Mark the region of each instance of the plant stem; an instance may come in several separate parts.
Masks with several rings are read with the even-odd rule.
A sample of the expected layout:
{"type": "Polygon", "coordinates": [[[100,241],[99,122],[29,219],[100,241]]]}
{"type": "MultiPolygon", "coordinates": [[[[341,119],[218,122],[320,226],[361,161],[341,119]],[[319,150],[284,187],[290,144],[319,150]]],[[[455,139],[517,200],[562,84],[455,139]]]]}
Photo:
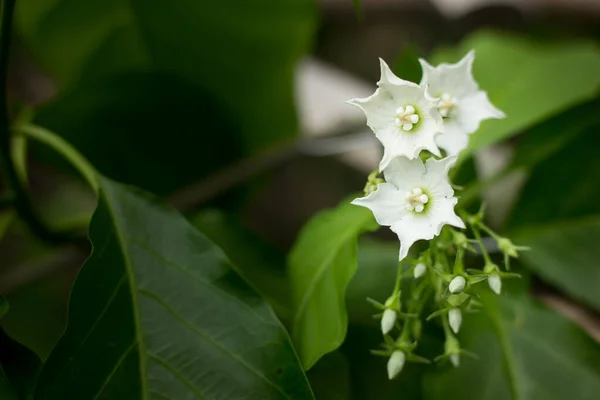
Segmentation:
{"type": "Polygon", "coordinates": [[[84,178],[97,195],[99,190],[98,173],[89,161],[77,150],[73,146],[56,134],[44,128],[31,124],[26,124],[17,126],[12,129],[17,133],[25,137],[36,140],[52,148],[68,160],[79,172],[84,178]]]}
{"type": "Polygon", "coordinates": [[[34,234],[43,240],[53,243],[69,240],[67,235],[52,233],[39,219],[33,208],[27,192],[22,183],[14,164],[11,152],[11,136],[7,97],[8,64],[12,27],[12,18],[16,0],[3,0],[1,5],[0,26],[0,160],[7,185],[14,197],[14,208],[20,217],[34,234]]]}
{"type": "Polygon", "coordinates": [[[472,231],[476,240],[477,240],[479,246],[484,260],[487,264],[491,264],[492,263],[486,248],[485,247],[482,240],[478,227],[476,224],[470,224],[471,226],[472,231]]]}

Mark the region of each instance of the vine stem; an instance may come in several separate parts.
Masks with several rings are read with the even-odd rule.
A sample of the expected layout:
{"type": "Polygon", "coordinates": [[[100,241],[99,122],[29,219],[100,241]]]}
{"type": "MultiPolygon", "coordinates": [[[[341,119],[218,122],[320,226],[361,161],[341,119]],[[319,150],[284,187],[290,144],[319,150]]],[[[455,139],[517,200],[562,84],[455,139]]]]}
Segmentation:
{"type": "Polygon", "coordinates": [[[16,0],[2,0],[0,14],[0,160],[7,185],[12,193],[14,200],[14,207],[16,212],[34,234],[44,241],[54,243],[69,240],[69,235],[51,232],[38,217],[32,206],[30,199],[17,171],[12,157],[10,123],[8,112],[7,90],[8,68],[13,16],[16,0]]]}
{"type": "Polygon", "coordinates": [[[38,141],[52,148],[64,157],[76,168],[97,195],[99,190],[98,172],[86,158],[70,144],[61,137],[47,129],[31,124],[24,124],[13,127],[14,132],[28,138],[38,141]]]}

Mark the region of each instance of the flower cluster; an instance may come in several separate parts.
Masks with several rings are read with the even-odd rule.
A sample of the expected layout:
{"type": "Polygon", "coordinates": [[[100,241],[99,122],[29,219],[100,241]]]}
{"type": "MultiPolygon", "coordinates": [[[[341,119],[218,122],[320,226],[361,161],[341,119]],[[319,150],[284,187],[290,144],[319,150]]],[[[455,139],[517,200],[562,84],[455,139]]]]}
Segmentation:
{"type": "Polygon", "coordinates": [[[371,174],[365,187],[365,196],[354,200],[353,204],[370,209],[379,225],[388,227],[398,236],[400,243],[399,260],[411,262],[414,282],[407,300],[401,294],[401,283],[404,270],[401,262],[393,293],[384,304],[369,300],[380,310],[381,326],[385,341],[383,349],[372,352],[388,357],[388,375],[391,380],[400,373],[406,361],[429,362],[414,353],[422,326],[419,316],[431,297],[436,308],[427,319],[440,316],[446,337],[445,351],[438,359],[448,359],[453,365],[458,366],[461,354],[466,354],[455,335],[460,331],[464,312],[478,306],[477,293],[471,288],[475,284],[486,280],[494,292],[500,294],[502,279],[516,275],[503,271],[491,260],[481,236],[481,232],[491,236],[505,256],[505,269],[509,269],[508,260],[523,249],[492,231],[483,221],[483,212],[473,215],[455,212],[458,201],[449,178],[449,172],[454,165],[460,152],[468,146],[469,136],[476,131],[483,120],[494,118],[504,118],[504,114],[491,104],[486,93],[480,89],[471,72],[475,54],[472,50],[456,64],[441,64],[435,67],[420,59],[423,75],[420,85],[396,76],[384,61],[380,60],[381,76],[374,94],[367,98],[350,100],[349,103],[362,109],[366,115],[367,123],[383,146],[383,156],[378,169],[371,174]],[[483,270],[465,271],[463,261],[466,252],[475,252],[474,243],[478,245],[485,262],[483,270]],[[419,240],[429,240],[429,247],[413,259],[408,258],[412,245],[419,240]],[[475,237],[470,239],[460,229],[467,229],[467,224],[475,237]],[[400,332],[395,340],[392,335],[396,330],[400,332]]]}

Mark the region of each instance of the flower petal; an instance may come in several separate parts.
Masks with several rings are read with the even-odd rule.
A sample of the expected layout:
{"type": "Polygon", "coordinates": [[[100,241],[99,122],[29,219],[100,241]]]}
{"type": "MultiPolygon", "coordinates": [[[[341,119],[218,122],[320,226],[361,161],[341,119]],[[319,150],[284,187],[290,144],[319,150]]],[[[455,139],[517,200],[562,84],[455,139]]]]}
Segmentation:
{"type": "Polygon", "coordinates": [[[383,172],[386,181],[392,184],[402,191],[409,191],[418,186],[422,185],[425,181],[426,168],[422,161],[418,158],[414,159],[409,159],[405,157],[397,157],[392,159],[383,172]]]}
{"type": "Polygon", "coordinates": [[[425,215],[417,215],[411,212],[408,212],[405,217],[391,225],[391,230],[396,233],[400,241],[399,261],[403,259],[407,256],[411,246],[418,240],[430,240],[436,235],[435,231],[436,227],[434,221],[425,215]]]}
{"type": "Polygon", "coordinates": [[[378,86],[383,87],[383,86],[387,87],[396,85],[397,86],[403,86],[420,87],[413,82],[401,79],[395,75],[388,65],[384,60],[380,58],[380,69],[381,73],[380,80],[377,82],[378,86]]]}
{"type": "Polygon", "coordinates": [[[445,130],[443,134],[437,135],[435,139],[437,146],[445,150],[447,156],[456,156],[461,151],[468,147],[469,140],[469,136],[461,127],[456,119],[451,118],[445,121],[445,130]]]}
{"type": "Polygon", "coordinates": [[[472,50],[457,63],[453,64],[443,63],[435,67],[430,64],[424,59],[419,60],[422,67],[423,73],[421,85],[428,85],[430,93],[437,97],[445,92],[455,97],[460,98],[478,90],[478,84],[474,79],[472,73],[472,66],[476,53],[472,50]]]}
{"type": "Polygon", "coordinates": [[[453,196],[454,192],[449,182],[448,173],[449,169],[453,167],[456,161],[456,157],[446,157],[446,158],[438,160],[431,158],[427,160],[425,165],[427,172],[425,176],[425,179],[427,183],[427,187],[436,198],[441,197],[445,197],[449,198],[453,196]]]}
{"type": "Polygon", "coordinates": [[[406,213],[403,205],[406,195],[390,183],[381,183],[375,191],[365,197],[354,199],[352,204],[368,208],[371,210],[378,224],[385,226],[390,226],[395,222],[403,218],[406,213]]]}
{"type": "Polygon", "coordinates": [[[348,103],[358,107],[364,112],[367,119],[367,125],[375,132],[394,126],[395,112],[396,107],[393,99],[390,93],[380,88],[375,91],[374,94],[366,98],[360,98],[349,100],[348,103]]]}
{"type": "Polygon", "coordinates": [[[490,101],[486,92],[479,90],[462,99],[459,101],[458,112],[456,116],[457,121],[464,133],[470,134],[476,132],[480,124],[483,120],[490,119],[500,119],[505,117],[505,114],[494,106],[490,101]]]}

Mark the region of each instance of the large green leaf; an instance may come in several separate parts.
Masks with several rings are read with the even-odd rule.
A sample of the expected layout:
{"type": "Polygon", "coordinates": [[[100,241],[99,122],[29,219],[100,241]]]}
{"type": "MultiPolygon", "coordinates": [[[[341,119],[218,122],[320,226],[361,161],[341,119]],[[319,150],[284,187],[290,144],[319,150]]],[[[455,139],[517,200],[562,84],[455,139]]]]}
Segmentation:
{"type": "Polygon", "coordinates": [[[600,170],[600,160],[595,151],[600,144],[600,138],[598,134],[599,124],[586,130],[556,153],[532,169],[528,180],[520,195],[510,219],[510,229],[516,229],[561,220],[575,219],[595,214],[600,214],[600,187],[597,183],[600,170]]]}
{"type": "Polygon", "coordinates": [[[296,133],[293,87],[293,76],[296,63],[307,50],[314,30],[316,9],[314,0],[205,1],[179,0],[166,4],[157,0],[53,0],[24,0],[18,2],[16,16],[18,31],[33,55],[56,79],[62,90],[56,100],[40,112],[38,122],[64,136],[102,171],[115,177],[163,192],[169,191],[223,165],[240,151],[255,152],[275,142],[288,139],[296,133]],[[157,174],[153,182],[145,178],[157,174]],[[140,170],[142,163],[149,171],[140,170]],[[201,164],[195,168],[191,161],[201,164]]]}
{"type": "Polygon", "coordinates": [[[270,246],[242,225],[240,221],[232,216],[217,210],[205,210],[194,216],[191,220],[192,224],[223,250],[237,272],[256,288],[259,293],[269,302],[279,316],[283,318],[289,317],[290,310],[289,287],[285,269],[285,256],[276,249],[270,246]]]}
{"type": "MultiPolygon", "coordinates": [[[[600,251],[595,240],[600,232],[600,190],[597,184],[600,166],[595,150],[600,144],[597,133],[600,128],[600,119],[592,107],[600,105],[596,101],[554,120],[556,128],[560,134],[550,127],[543,130],[536,130],[536,137],[525,139],[526,148],[534,148],[537,139],[540,147],[547,147],[540,141],[544,131],[548,136],[546,143],[556,147],[552,155],[531,169],[529,177],[515,205],[509,223],[512,237],[521,243],[530,246],[532,250],[521,254],[522,262],[544,280],[586,304],[600,311],[600,302],[597,289],[600,284],[600,251]]],[[[528,160],[524,153],[520,153],[524,164],[528,160]]]]}
{"type": "Polygon", "coordinates": [[[36,397],[47,399],[75,398],[80,399],[195,399],[216,398],[241,399],[311,399],[312,394],[286,332],[269,307],[231,268],[221,251],[171,208],[161,204],[153,196],[101,177],[101,197],[90,227],[90,237],[95,249],[78,276],[72,291],[67,329],[44,366],[39,378],[36,397]]]}
{"type": "Polygon", "coordinates": [[[447,62],[456,61],[471,49],[476,49],[476,57],[473,70],[474,76],[483,90],[487,91],[492,102],[507,114],[507,118],[500,120],[490,120],[483,122],[478,132],[471,136],[469,148],[460,156],[464,157],[484,147],[510,137],[558,113],[593,97],[600,88],[600,49],[597,44],[589,41],[573,41],[547,45],[527,40],[523,38],[488,32],[480,32],[464,40],[457,49],[452,51],[440,51],[433,55],[434,62],[447,62]]]}
{"type": "Polygon", "coordinates": [[[0,383],[0,399],[7,400],[11,397],[4,397],[3,389],[15,394],[15,399],[24,400],[30,400],[35,387],[36,378],[42,364],[38,356],[26,347],[10,338],[4,331],[0,330],[0,365],[7,378],[0,383]],[[12,389],[7,389],[9,384],[12,389]]]}
{"type": "Polygon", "coordinates": [[[425,399],[430,400],[446,399],[477,400],[530,400],[597,399],[600,391],[600,345],[587,336],[580,328],[552,311],[535,304],[526,296],[513,297],[504,295],[497,297],[485,296],[486,312],[470,315],[465,320],[460,336],[462,346],[478,354],[479,360],[463,357],[461,367],[437,372],[426,377],[423,384],[425,399]]]}
{"type": "Polygon", "coordinates": [[[575,220],[535,227],[518,232],[515,237],[521,243],[527,244],[532,249],[519,256],[522,263],[537,274],[545,281],[569,294],[569,296],[580,301],[600,311],[600,297],[597,292],[600,285],[600,250],[598,246],[598,239],[600,235],[600,215],[579,220],[575,220]]]}
{"type": "Polygon", "coordinates": [[[348,318],[345,301],[346,289],[357,268],[357,240],[360,233],[366,230],[372,230],[377,227],[370,211],[345,201],[335,209],[326,211],[314,217],[302,230],[289,256],[289,273],[294,311],[292,326],[292,337],[305,369],[309,369],[320,357],[340,346],[346,334],[348,318]]]}
{"type": "MultiPolygon", "coordinates": [[[[11,338],[0,328],[0,399],[5,400],[29,400],[33,392],[36,377],[41,365],[40,359],[29,349],[11,338]]],[[[9,302],[2,296],[0,296],[0,319],[9,311],[9,302]]]]}

